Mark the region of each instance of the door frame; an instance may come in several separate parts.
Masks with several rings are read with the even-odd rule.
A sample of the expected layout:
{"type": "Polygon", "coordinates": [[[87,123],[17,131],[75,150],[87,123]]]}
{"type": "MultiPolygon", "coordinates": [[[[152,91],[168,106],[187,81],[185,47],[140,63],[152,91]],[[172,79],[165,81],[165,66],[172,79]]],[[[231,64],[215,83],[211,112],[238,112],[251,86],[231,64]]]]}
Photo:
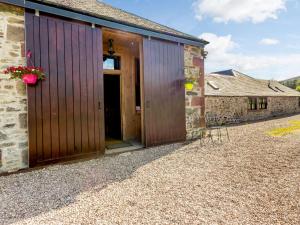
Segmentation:
{"type": "Polygon", "coordinates": [[[141,139],[142,145],[146,146],[145,131],[146,127],[145,126],[145,105],[144,80],[144,60],[143,43],[143,39],[142,37],[140,38],[139,47],[140,66],[140,86],[141,104],[141,139]]]}

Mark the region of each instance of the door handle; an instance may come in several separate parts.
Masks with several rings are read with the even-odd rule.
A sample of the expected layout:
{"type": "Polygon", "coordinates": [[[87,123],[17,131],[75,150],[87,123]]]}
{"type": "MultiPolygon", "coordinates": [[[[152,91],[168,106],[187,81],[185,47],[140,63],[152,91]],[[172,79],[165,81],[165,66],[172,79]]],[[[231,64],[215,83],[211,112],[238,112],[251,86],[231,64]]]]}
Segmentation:
{"type": "Polygon", "coordinates": [[[99,100],[98,105],[98,110],[99,110],[103,109],[101,107],[101,102],[99,100]]]}
{"type": "Polygon", "coordinates": [[[151,101],[147,100],[145,106],[147,107],[145,108],[150,108],[150,102],[151,101]]]}

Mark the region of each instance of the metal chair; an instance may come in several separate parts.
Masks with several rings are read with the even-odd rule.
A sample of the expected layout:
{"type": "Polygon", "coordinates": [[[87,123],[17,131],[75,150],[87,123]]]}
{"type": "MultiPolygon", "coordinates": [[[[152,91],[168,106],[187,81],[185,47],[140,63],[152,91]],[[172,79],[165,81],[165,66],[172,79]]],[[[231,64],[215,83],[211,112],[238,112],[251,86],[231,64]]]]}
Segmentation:
{"type": "Polygon", "coordinates": [[[207,138],[214,144],[215,144],[214,135],[213,133],[215,132],[216,134],[218,143],[223,143],[223,138],[222,140],[223,135],[222,134],[222,130],[225,130],[225,134],[227,138],[228,141],[230,141],[229,134],[227,126],[224,126],[224,121],[218,117],[214,114],[206,114],[205,117],[207,128],[207,138]]]}

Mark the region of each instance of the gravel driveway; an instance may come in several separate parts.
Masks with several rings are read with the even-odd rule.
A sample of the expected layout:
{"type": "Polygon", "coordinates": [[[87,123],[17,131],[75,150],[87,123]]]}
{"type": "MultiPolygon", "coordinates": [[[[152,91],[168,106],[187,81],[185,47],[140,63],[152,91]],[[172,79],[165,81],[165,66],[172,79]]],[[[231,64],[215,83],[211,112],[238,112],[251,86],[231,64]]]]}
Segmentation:
{"type": "Polygon", "coordinates": [[[213,146],[208,144],[201,148],[198,141],[187,145],[179,144],[165,146],[112,156],[73,164],[52,166],[45,169],[0,178],[0,224],[97,224],[101,225],[122,224],[253,224],[300,224],[300,133],[296,133],[282,137],[271,137],[266,135],[266,131],[278,127],[283,127],[287,125],[289,120],[300,120],[300,115],[296,116],[232,127],[229,130],[232,142],[227,142],[222,145],[213,146]]]}

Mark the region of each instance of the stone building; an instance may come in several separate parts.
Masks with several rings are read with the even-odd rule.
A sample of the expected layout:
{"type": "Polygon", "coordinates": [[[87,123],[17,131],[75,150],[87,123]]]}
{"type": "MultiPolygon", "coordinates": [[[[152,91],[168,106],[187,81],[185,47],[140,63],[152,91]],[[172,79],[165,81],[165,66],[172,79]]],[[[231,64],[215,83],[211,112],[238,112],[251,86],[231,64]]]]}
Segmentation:
{"type": "Polygon", "coordinates": [[[23,1],[7,0],[0,4],[0,152],[0,173],[14,171],[42,164],[86,156],[104,154],[106,150],[106,129],[107,119],[103,109],[112,106],[106,105],[103,87],[107,85],[104,76],[108,76],[117,82],[120,101],[120,122],[118,126],[121,142],[136,139],[145,147],[184,140],[197,137],[205,125],[204,110],[204,47],[208,42],[203,40],[145,19],[95,0],[78,0],[62,1],[56,0],[34,1],[29,0],[23,1]],[[46,74],[46,80],[38,82],[36,86],[25,86],[21,80],[10,80],[3,70],[10,66],[28,65],[33,64],[43,68],[46,74]],[[197,81],[192,91],[184,91],[184,77],[193,77],[197,81]],[[113,63],[113,68],[104,68],[102,58],[113,63]],[[33,54],[29,62],[25,57],[27,50],[33,54]],[[119,59],[122,68],[116,68],[116,63],[119,59]]]}
{"type": "Polygon", "coordinates": [[[208,122],[213,123],[216,121],[221,124],[226,124],[257,120],[269,118],[277,116],[292,114],[300,112],[300,93],[283,85],[276,81],[262,80],[256,79],[234,70],[228,70],[212,73],[205,76],[205,103],[206,107],[205,114],[208,122]]]}

